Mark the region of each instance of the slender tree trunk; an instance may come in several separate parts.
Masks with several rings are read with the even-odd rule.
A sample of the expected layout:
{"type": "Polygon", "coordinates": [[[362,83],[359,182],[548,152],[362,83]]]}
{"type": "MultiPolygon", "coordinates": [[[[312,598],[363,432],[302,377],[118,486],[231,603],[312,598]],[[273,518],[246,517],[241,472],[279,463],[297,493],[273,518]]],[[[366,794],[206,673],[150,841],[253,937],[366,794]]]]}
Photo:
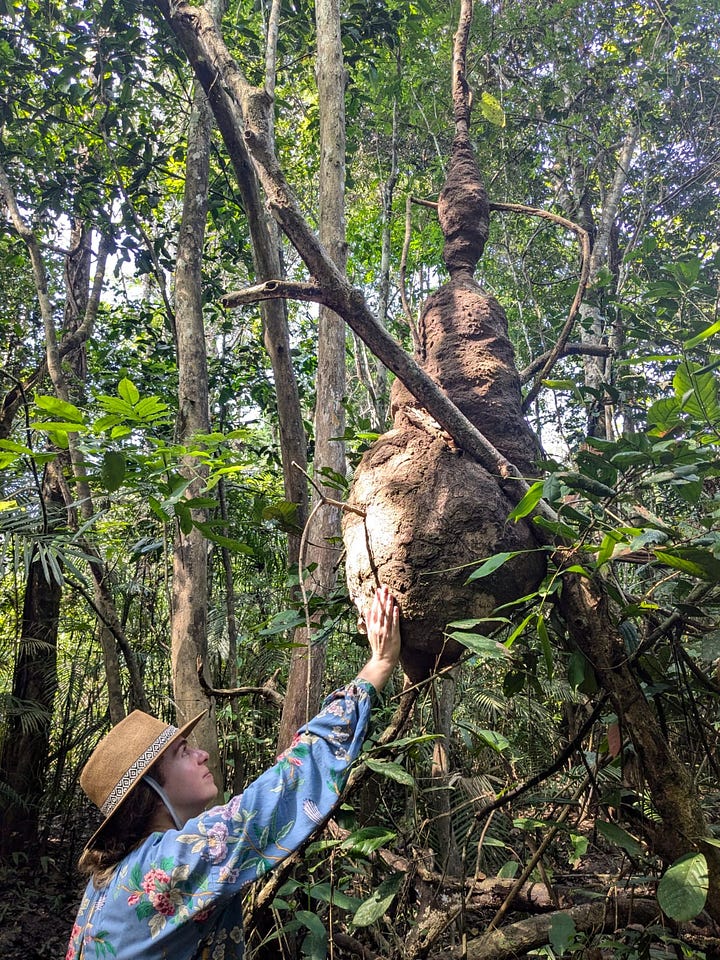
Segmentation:
{"type": "Polygon", "coordinates": [[[434,731],[438,738],[434,741],[431,771],[431,791],[428,795],[434,821],[434,831],[437,841],[435,857],[438,868],[452,876],[460,876],[462,869],[462,860],[453,828],[451,794],[449,783],[451,775],[450,748],[456,681],[459,668],[455,668],[435,679],[433,690],[433,705],[434,731]]]}
{"type": "MultiPolygon", "coordinates": [[[[36,552],[30,566],[25,588],[19,646],[13,674],[12,695],[16,708],[7,710],[4,734],[0,748],[0,781],[8,788],[0,805],[0,858],[34,848],[37,843],[41,805],[47,772],[50,737],[57,681],[57,644],[62,586],[46,569],[36,552]]],[[[41,494],[48,519],[48,532],[66,522],[66,508],[60,460],[46,464],[41,494]]]]}
{"type": "MultiPolygon", "coordinates": [[[[184,198],[175,275],[175,318],[178,371],[178,417],[176,431],[178,441],[188,445],[196,435],[210,432],[207,359],[202,304],[202,266],[208,203],[210,148],[213,119],[207,100],[200,84],[196,82],[189,124],[184,198]]],[[[195,525],[187,529],[180,523],[176,526],[173,555],[171,650],[173,689],[178,724],[184,723],[203,710],[209,711],[196,728],[196,736],[210,754],[209,766],[219,784],[221,780],[214,706],[200,686],[197,670],[198,657],[207,664],[208,550],[207,539],[195,525]]],[[[186,478],[191,479],[186,495],[191,498],[201,494],[208,472],[198,458],[185,456],[181,469],[186,478]]],[[[207,522],[207,510],[192,508],[191,513],[193,521],[207,522]]]]}
{"type": "MultiPolygon", "coordinates": [[[[317,0],[316,5],[317,52],[316,66],[320,120],[319,218],[321,241],[335,264],[344,272],[346,259],[344,200],[345,170],[345,119],[344,96],[346,78],[341,45],[339,0],[317,0]]],[[[320,489],[333,490],[323,484],[322,471],[327,470],[345,477],[346,466],[343,437],[345,427],[343,403],[345,391],[345,325],[341,318],[328,308],[320,306],[318,326],[318,358],[314,428],[315,432],[314,477],[320,489]]],[[[315,712],[320,698],[324,668],[324,645],[313,643],[298,630],[292,658],[278,740],[280,751],[288,745],[299,726],[315,712]]],[[[340,554],[341,531],[339,508],[323,505],[313,510],[308,537],[307,565],[315,567],[306,579],[306,593],[327,598],[334,588],[340,554]]],[[[316,491],[312,507],[318,506],[321,494],[316,491]]]]}
{"type": "MultiPolygon", "coordinates": [[[[618,330],[610,328],[603,313],[603,292],[597,285],[603,268],[612,272],[612,245],[613,231],[629,170],[639,137],[639,127],[633,126],[624,139],[611,185],[604,197],[599,222],[594,233],[587,295],[584,303],[580,307],[580,338],[584,345],[596,346],[610,341],[619,343],[618,330]]],[[[612,406],[604,394],[603,384],[610,382],[612,375],[612,356],[598,357],[589,355],[584,358],[585,384],[599,395],[591,405],[588,421],[588,435],[613,438],[614,431],[612,406]]]]}
{"type": "MultiPolygon", "coordinates": [[[[225,586],[225,602],[228,637],[228,686],[234,689],[238,684],[238,647],[237,642],[238,636],[234,589],[234,575],[230,551],[225,547],[221,547],[225,586]]],[[[232,725],[236,735],[232,740],[233,778],[231,786],[233,794],[238,794],[242,791],[245,781],[240,732],[241,708],[237,698],[231,698],[232,725]]],[[[228,536],[228,512],[225,491],[225,482],[222,478],[217,486],[220,513],[224,527],[224,535],[228,536]]]]}
{"type": "MultiPolygon", "coordinates": [[[[378,277],[378,303],[377,316],[378,322],[383,328],[387,328],[389,309],[391,282],[392,224],[392,210],[395,189],[398,177],[397,151],[398,137],[397,102],[393,102],[393,120],[391,144],[391,166],[386,181],[382,184],[381,195],[381,250],[380,269],[378,277]]],[[[355,334],[353,340],[355,349],[357,376],[367,391],[369,400],[368,407],[372,430],[381,433],[386,429],[389,403],[388,390],[388,370],[377,357],[370,360],[363,341],[355,334]]]]}

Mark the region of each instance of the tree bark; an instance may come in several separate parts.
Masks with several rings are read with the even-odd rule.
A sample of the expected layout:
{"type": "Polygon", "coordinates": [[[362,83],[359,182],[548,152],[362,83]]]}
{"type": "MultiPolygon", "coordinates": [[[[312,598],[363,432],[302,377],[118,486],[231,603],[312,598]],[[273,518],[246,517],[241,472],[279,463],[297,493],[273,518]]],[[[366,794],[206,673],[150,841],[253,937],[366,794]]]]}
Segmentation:
{"type": "MultiPolygon", "coordinates": [[[[609,330],[602,309],[602,290],[598,289],[597,284],[602,268],[610,269],[611,240],[630,166],[639,138],[639,127],[635,125],[628,132],[623,141],[612,182],[603,200],[599,223],[594,231],[586,299],[580,306],[580,335],[582,344],[591,347],[607,344],[608,340],[618,341],[617,331],[609,330]]],[[[588,420],[588,434],[612,439],[614,435],[612,406],[606,399],[596,398],[591,404],[588,420]]],[[[610,382],[612,374],[612,356],[599,357],[588,354],[584,357],[585,385],[600,393],[604,390],[603,384],[610,382]]]]}
{"type": "MultiPolygon", "coordinates": [[[[7,710],[4,733],[0,747],[0,781],[9,789],[3,795],[0,822],[0,857],[4,858],[37,845],[41,807],[47,771],[49,747],[55,696],[57,688],[57,642],[62,590],[62,585],[41,561],[36,551],[28,571],[25,588],[19,646],[15,661],[12,686],[12,701],[16,706],[7,710]],[[26,723],[30,713],[34,722],[26,723]]],[[[46,464],[41,494],[48,519],[48,533],[67,519],[60,460],[46,464]]]]}
{"type": "Polygon", "coordinates": [[[433,687],[433,705],[434,731],[438,738],[434,741],[429,801],[434,821],[434,830],[437,841],[435,856],[437,868],[453,877],[459,876],[462,871],[462,861],[452,822],[452,795],[449,783],[451,775],[450,756],[450,746],[452,731],[452,717],[455,700],[455,689],[459,667],[456,667],[435,679],[433,687]]]}
{"type": "MultiPolygon", "coordinates": [[[[210,433],[207,362],[202,305],[202,268],[208,201],[212,114],[201,86],[196,81],[188,131],[185,185],[175,275],[175,325],[177,341],[178,383],[178,415],[176,431],[179,442],[189,445],[195,436],[210,433]]],[[[222,782],[213,702],[202,691],[197,674],[197,660],[207,663],[208,553],[206,537],[195,525],[186,530],[179,522],[175,532],[173,558],[171,653],[173,689],[178,724],[184,723],[203,710],[208,712],[196,728],[196,736],[210,755],[208,764],[218,783],[222,782]]],[[[189,498],[201,495],[207,476],[207,469],[199,459],[186,454],[180,471],[191,481],[186,493],[189,498]]],[[[192,508],[192,521],[202,522],[208,519],[204,508],[192,508]]]]}
{"type": "MultiPolygon", "coordinates": [[[[318,324],[318,354],[314,427],[315,440],[314,469],[316,488],[308,533],[307,566],[312,568],[306,579],[306,594],[327,598],[334,588],[341,547],[340,511],[337,507],[319,503],[324,492],[332,498],[333,488],[323,484],[322,471],[327,470],[344,477],[346,470],[344,440],[345,424],[343,402],[345,391],[345,323],[335,312],[321,305],[318,324]]],[[[340,0],[316,0],[317,55],[316,62],[320,124],[319,212],[320,239],[337,268],[344,273],[346,261],[344,198],[345,176],[345,76],[340,29],[340,0]]],[[[321,695],[325,645],[313,643],[307,631],[297,630],[278,740],[279,752],[288,746],[296,730],[314,714],[321,695]]]]}
{"type": "MultiPolygon", "coordinates": [[[[527,953],[534,948],[548,943],[551,926],[556,915],[551,913],[522,920],[497,930],[492,930],[480,937],[469,941],[464,956],[467,960],[512,960],[527,953]]],[[[573,920],[577,932],[613,931],[634,922],[643,925],[648,925],[660,916],[656,903],[651,900],[644,900],[623,894],[609,900],[576,906],[561,912],[573,920]]]]}

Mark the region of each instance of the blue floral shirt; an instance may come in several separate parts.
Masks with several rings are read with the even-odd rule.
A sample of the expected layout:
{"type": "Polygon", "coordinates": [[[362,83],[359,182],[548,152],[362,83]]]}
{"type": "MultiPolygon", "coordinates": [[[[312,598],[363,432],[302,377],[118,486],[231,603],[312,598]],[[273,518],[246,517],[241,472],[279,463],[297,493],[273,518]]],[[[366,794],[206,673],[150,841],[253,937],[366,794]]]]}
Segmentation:
{"type": "Polygon", "coordinates": [[[374,688],[367,681],[357,680],[327,697],[319,714],[299,731],[289,749],[279,756],[276,764],[225,805],[217,806],[186,823],[182,829],[153,833],[118,865],[109,883],[99,890],[89,881],[73,929],[65,960],[131,960],[240,960],[244,952],[240,895],[241,888],[273,868],[302,843],[333,808],[346,781],[350,765],[360,753],[368,725],[374,688]]]}

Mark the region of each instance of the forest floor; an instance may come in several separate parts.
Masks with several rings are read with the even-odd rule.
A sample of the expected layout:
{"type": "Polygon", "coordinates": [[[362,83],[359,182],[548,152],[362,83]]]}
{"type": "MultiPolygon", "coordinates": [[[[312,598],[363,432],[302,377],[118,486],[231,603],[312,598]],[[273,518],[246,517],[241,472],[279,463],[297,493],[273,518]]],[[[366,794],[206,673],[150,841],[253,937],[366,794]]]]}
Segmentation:
{"type": "Polygon", "coordinates": [[[40,863],[30,864],[26,862],[10,866],[0,864],[0,890],[4,891],[0,903],[0,959],[5,960],[62,960],[66,955],[70,934],[84,887],[83,881],[77,876],[68,877],[68,870],[59,870],[50,857],[42,857],[40,863]]]}

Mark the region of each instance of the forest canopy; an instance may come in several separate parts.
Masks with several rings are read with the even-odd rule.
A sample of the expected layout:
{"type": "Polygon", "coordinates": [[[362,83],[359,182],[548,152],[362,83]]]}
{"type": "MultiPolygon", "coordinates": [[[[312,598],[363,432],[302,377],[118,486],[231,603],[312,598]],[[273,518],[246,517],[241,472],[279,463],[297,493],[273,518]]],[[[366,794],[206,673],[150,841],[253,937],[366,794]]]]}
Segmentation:
{"type": "MultiPolygon", "coordinates": [[[[228,797],[268,766],[321,697],[363,664],[362,601],[378,571],[389,578],[404,614],[406,680],[398,671],[335,819],[304,852],[249,893],[248,949],[253,956],[413,958],[718,956],[720,948],[720,816],[717,759],[720,634],[719,301],[720,11],[714,2],[415,3],[381,0],[251,3],[115,0],[58,3],[0,0],[0,390],[0,876],[23,878],[22,901],[39,896],[38,861],[72,903],[81,893],[73,865],[95,822],[76,779],[101,734],[137,706],[175,723],[210,708],[197,730],[228,797]]],[[[48,894],[32,932],[19,921],[0,943],[7,957],[32,935],[63,951],[70,924],[48,894]]]]}

